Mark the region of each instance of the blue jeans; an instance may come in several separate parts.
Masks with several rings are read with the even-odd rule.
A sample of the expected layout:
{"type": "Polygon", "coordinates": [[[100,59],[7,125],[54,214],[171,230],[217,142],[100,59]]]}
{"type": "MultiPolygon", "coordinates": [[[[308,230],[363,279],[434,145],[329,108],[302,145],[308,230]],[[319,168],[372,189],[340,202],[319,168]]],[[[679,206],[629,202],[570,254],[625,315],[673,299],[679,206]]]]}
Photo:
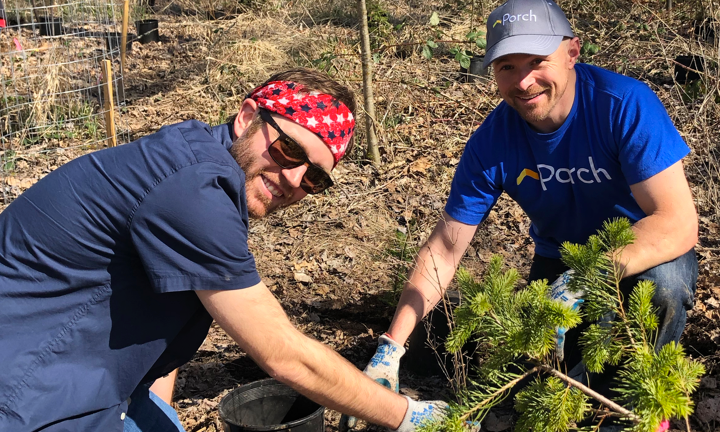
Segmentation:
{"type": "Polygon", "coordinates": [[[150,384],[141,384],[133,393],[130,398],[127,415],[124,422],[124,432],[185,432],[185,430],[180,422],[176,411],[169,405],[153,393],[149,391],[150,384]]]}
{"type": "MultiPolygon", "coordinates": [[[[657,309],[659,324],[655,349],[657,350],[671,341],[679,342],[686,323],[686,311],[693,308],[698,274],[698,264],[694,248],[674,260],[661,264],[642,273],[622,280],[620,287],[627,302],[630,293],[640,279],[655,282],[656,289],[652,302],[657,309]]],[[[578,344],[579,335],[589,324],[584,324],[566,332],[565,349],[565,361],[569,375],[588,385],[587,375],[581,362],[581,353],[578,344]]],[[[553,259],[535,255],[528,280],[547,279],[550,284],[568,268],[560,259],[553,259]]],[[[607,366],[603,374],[591,374],[589,383],[592,388],[604,394],[608,394],[613,376],[617,372],[617,368],[607,366]]]]}

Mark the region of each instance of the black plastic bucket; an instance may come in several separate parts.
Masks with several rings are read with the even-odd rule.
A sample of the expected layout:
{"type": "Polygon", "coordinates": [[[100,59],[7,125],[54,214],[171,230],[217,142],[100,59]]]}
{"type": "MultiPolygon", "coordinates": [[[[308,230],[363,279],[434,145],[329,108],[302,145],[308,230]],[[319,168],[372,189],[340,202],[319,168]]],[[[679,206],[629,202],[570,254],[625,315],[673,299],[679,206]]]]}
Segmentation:
{"type": "MultiPolygon", "coordinates": [[[[119,51],[122,43],[122,33],[118,32],[106,32],[106,46],[109,51],[119,51]]],[[[132,48],[132,35],[128,34],[126,44],[126,51],[130,51],[132,48]]]]}
{"type": "Polygon", "coordinates": [[[55,18],[41,17],[38,24],[39,28],[39,32],[41,36],[55,36],[63,34],[62,21],[60,18],[55,18]]]}
{"type": "MultiPolygon", "coordinates": [[[[407,351],[403,358],[402,366],[404,370],[419,376],[428,376],[443,377],[447,372],[452,378],[455,372],[454,355],[447,352],[444,345],[450,332],[445,306],[440,302],[428,315],[424,320],[417,325],[409,337],[407,351]]],[[[450,314],[461,304],[461,292],[448,290],[446,294],[447,310],[450,314]]],[[[467,342],[461,350],[464,357],[473,357],[477,344],[473,342],[467,342]]]]}
{"type": "Polygon", "coordinates": [[[693,55],[685,55],[675,57],[674,77],[677,83],[683,84],[700,79],[700,74],[697,72],[703,72],[705,64],[704,57],[693,55]]]}
{"type": "Polygon", "coordinates": [[[470,62],[469,69],[461,67],[460,70],[460,80],[463,82],[473,82],[479,79],[485,79],[489,74],[488,68],[484,68],[482,67],[484,59],[484,56],[473,56],[470,62]]]}
{"type": "Polygon", "coordinates": [[[160,40],[159,36],[158,25],[158,20],[151,19],[149,20],[136,21],[136,27],[138,35],[138,41],[142,44],[146,44],[150,42],[157,42],[160,40]]]}
{"type": "Polygon", "coordinates": [[[295,432],[324,432],[325,428],[324,419],[324,412],[325,408],[301,395],[291,388],[273,379],[264,379],[240,387],[227,394],[221,401],[219,405],[219,411],[225,432],[239,432],[251,431],[255,432],[270,431],[287,431],[291,429],[295,432]]]}

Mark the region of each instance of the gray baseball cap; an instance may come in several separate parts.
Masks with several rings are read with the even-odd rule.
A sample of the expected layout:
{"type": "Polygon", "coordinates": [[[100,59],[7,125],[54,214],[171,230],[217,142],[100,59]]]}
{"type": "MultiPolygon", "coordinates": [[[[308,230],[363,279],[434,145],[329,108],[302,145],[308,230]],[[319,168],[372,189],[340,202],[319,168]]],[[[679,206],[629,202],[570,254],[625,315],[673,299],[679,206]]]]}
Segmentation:
{"type": "Polygon", "coordinates": [[[564,37],[575,37],[571,26],[565,15],[559,6],[551,0],[509,0],[494,10],[490,15],[487,22],[487,48],[482,67],[488,67],[492,62],[500,57],[510,54],[522,54],[545,55],[551,54],[558,48],[564,37]]]}

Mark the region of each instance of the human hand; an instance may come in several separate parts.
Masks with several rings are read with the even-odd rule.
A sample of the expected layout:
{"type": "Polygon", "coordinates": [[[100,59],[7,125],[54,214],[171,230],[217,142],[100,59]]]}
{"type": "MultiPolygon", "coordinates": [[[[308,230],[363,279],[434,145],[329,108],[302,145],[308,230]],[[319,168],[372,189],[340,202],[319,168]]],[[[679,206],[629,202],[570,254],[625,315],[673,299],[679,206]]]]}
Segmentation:
{"type": "Polygon", "coordinates": [[[415,401],[409,397],[405,396],[408,401],[408,408],[404,417],[399,427],[393,432],[414,432],[418,427],[422,426],[425,422],[442,420],[446,415],[446,411],[448,407],[447,403],[440,401],[415,401]]]}
{"type": "MultiPolygon", "coordinates": [[[[584,301],[582,297],[584,294],[584,290],[570,291],[569,286],[569,282],[575,272],[572,270],[568,270],[561,275],[558,279],[551,284],[550,298],[563,304],[574,310],[578,310],[580,306],[584,301]]],[[[556,358],[561,361],[564,359],[564,352],[565,334],[568,328],[562,327],[557,327],[555,336],[556,344],[556,358]]]]}
{"type": "MultiPolygon", "coordinates": [[[[386,333],[379,338],[376,352],[364,370],[364,373],[373,380],[395,392],[399,392],[399,366],[400,358],[405,354],[405,348],[396,342],[386,333]]],[[[339,429],[342,432],[346,431],[355,427],[357,420],[355,417],[343,415],[340,420],[339,429]]]]}

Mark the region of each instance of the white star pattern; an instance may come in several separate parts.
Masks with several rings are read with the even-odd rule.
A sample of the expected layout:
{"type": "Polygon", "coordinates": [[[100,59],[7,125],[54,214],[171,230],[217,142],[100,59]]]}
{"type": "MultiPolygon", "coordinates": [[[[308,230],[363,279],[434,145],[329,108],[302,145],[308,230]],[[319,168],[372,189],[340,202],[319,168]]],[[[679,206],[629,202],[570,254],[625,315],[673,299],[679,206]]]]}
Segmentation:
{"type": "Polygon", "coordinates": [[[339,148],[335,146],[331,146],[329,147],[331,151],[333,154],[337,154],[339,152],[339,148]]]}
{"type": "Polygon", "coordinates": [[[278,100],[278,102],[279,102],[283,105],[288,105],[286,104],[290,101],[284,97],[278,100]]]}
{"type": "Polygon", "coordinates": [[[333,122],[330,118],[329,114],[328,116],[323,116],[323,123],[325,123],[329,125],[331,125],[333,122]]]}
{"type": "Polygon", "coordinates": [[[275,101],[268,99],[266,99],[265,104],[268,106],[273,106],[275,102],[275,101]]]}
{"type": "Polygon", "coordinates": [[[315,127],[317,124],[318,123],[314,117],[310,117],[307,121],[307,124],[311,127],[315,127]]]}
{"type": "Polygon", "coordinates": [[[345,115],[341,114],[337,116],[337,121],[340,122],[341,122],[345,121],[344,116],[345,115]]]}
{"type": "Polygon", "coordinates": [[[267,89],[271,89],[270,90],[275,88],[278,86],[275,84],[269,84],[267,87],[267,89]]]}
{"type": "Polygon", "coordinates": [[[298,93],[293,96],[293,98],[296,100],[301,100],[307,95],[300,93],[298,93]]]}
{"type": "Polygon", "coordinates": [[[352,121],[353,120],[353,116],[352,113],[348,113],[348,117],[347,119],[348,121],[352,121]]]}

